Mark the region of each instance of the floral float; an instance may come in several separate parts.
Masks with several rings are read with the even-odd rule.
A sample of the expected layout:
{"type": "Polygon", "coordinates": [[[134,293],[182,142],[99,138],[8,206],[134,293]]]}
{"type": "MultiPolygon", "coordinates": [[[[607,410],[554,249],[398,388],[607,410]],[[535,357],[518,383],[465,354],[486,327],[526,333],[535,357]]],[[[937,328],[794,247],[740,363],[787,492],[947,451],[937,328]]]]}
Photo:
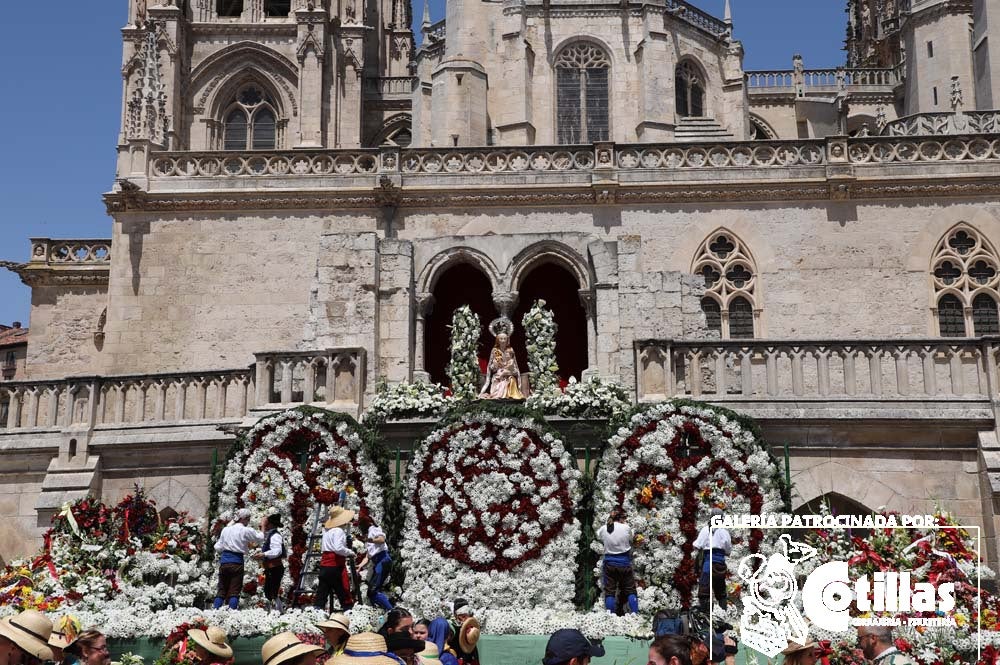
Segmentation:
{"type": "Polygon", "coordinates": [[[626,391],[620,384],[594,376],[579,382],[574,377],[570,378],[564,390],[560,391],[557,387],[552,391],[546,393],[534,392],[527,399],[526,406],[543,412],[547,415],[556,415],[568,418],[591,419],[609,419],[622,415],[633,406],[626,391]]]}
{"type": "MultiPolygon", "coordinates": [[[[594,530],[600,527],[614,506],[623,506],[639,543],[634,550],[634,564],[639,585],[640,606],[649,610],[690,607],[699,575],[692,546],[702,526],[707,525],[712,507],[740,514],[776,513],[784,510],[783,485],[779,469],[761,441],[751,421],[727,411],[693,403],[671,402],[638,408],[608,441],[596,479],[594,530]]],[[[758,550],[765,536],[761,529],[745,533],[733,532],[734,561],[758,550]]],[[[594,543],[595,551],[601,551],[600,543],[594,543]]]]}
{"type": "Polygon", "coordinates": [[[367,427],[377,426],[389,420],[429,418],[439,419],[454,401],[447,389],[439,384],[419,381],[413,383],[401,382],[390,387],[385,384],[380,385],[369,407],[365,412],[363,420],[367,427]]]}
{"type": "Polygon", "coordinates": [[[450,361],[446,369],[451,385],[451,389],[455,398],[461,400],[472,400],[479,394],[481,375],[478,354],[479,339],[481,335],[481,323],[479,317],[466,305],[455,310],[450,328],[450,361]]]}
{"type": "Polygon", "coordinates": [[[555,338],[557,327],[552,311],[547,308],[544,300],[537,300],[529,311],[523,317],[524,337],[527,341],[526,349],[528,362],[528,368],[532,376],[532,392],[544,395],[559,394],[558,377],[557,373],[559,369],[556,358],[556,347],[555,338]]]}
{"type": "Polygon", "coordinates": [[[572,607],[576,567],[573,561],[581,532],[575,515],[580,501],[580,470],[558,436],[521,407],[483,405],[446,420],[419,445],[409,466],[406,497],[407,509],[401,552],[407,575],[403,600],[406,606],[426,616],[434,616],[445,601],[457,596],[476,598],[478,603],[489,607],[567,609],[572,607]]]}
{"type": "MultiPolygon", "coordinates": [[[[263,418],[242,437],[230,452],[219,492],[218,516],[213,525],[213,532],[220,530],[238,509],[246,507],[256,515],[251,524],[257,525],[267,514],[278,513],[283,520],[282,534],[290,545],[283,588],[287,593],[295,586],[300,575],[315,506],[340,503],[352,510],[366,509],[378,523],[384,517],[384,491],[388,479],[380,476],[376,462],[366,449],[357,423],[351,417],[309,407],[302,407],[263,418]]],[[[249,559],[246,563],[247,577],[254,580],[260,572],[260,565],[249,559]]],[[[247,592],[259,591],[254,584],[247,592]]]]}
{"type": "MultiPolygon", "coordinates": [[[[196,643],[188,635],[188,630],[206,630],[211,625],[200,617],[188,622],[182,623],[174,628],[167,637],[161,655],[155,660],[153,665],[195,665],[200,662],[196,657],[195,647],[196,643]]],[[[234,658],[224,659],[216,658],[213,665],[230,665],[234,662],[234,658]]]]}

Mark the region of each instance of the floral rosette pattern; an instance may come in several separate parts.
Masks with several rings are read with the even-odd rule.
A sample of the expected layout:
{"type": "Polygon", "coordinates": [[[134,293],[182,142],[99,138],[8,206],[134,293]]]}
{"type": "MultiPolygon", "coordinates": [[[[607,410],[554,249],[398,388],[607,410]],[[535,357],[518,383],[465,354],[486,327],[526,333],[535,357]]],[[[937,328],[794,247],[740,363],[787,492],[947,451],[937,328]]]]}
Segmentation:
{"type": "MultiPolygon", "coordinates": [[[[237,509],[247,507],[256,515],[250,524],[255,527],[266,514],[277,513],[282,517],[282,534],[288,547],[288,560],[283,587],[288,592],[300,576],[313,509],[318,505],[338,504],[342,491],[347,495],[343,505],[352,510],[366,509],[378,523],[384,516],[383,479],[379,476],[377,464],[366,453],[358,425],[350,417],[308,407],[301,407],[262,419],[243,437],[231,453],[219,493],[219,517],[212,530],[220,530],[237,509]]],[[[255,579],[260,572],[257,561],[247,560],[248,579],[255,579]]]]}
{"type": "Polygon", "coordinates": [[[402,557],[408,574],[403,603],[427,617],[439,612],[442,604],[454,597],[474,598],[482,606],[517,608],[545,607],[554,610],[572,608],[576,567],[573,557],[581,533],[575,514],[580,500],[579,480],[582,475],[560,438],[525,412],[511,416],[477,412],[464,414],[430,434],[415,452],[408,471],[408,507],[403,534],[402,557]]]}
{"type": "MultiPolygon", "coordinates": [[[[597,474],[594,531],[601,526],[613,507],[622,505],[638,541],[633,551],[641,607],[649,609],[691,607],[698,578],[693,545],[701,527],[708,523],[711,509],[717,507],[734,514],[776,513],[783,511],[782,481],[778,467],[753,430],[733,414],[706,406],[681,403],[663,403],[640,409],[609,440],[597,474]]],[[[758,551],[765,535],[761,529],[748,532],[733,532],[733,561],[758,551]]],[[[600,543],[593,543],[594,550],[602,551],[600,543]]]]}

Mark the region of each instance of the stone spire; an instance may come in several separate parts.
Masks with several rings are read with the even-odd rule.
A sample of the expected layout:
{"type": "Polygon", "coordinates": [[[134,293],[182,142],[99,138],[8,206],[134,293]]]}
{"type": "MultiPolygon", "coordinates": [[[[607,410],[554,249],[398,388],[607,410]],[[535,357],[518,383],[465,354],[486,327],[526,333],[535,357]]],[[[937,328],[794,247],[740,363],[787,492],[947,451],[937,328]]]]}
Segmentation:
{"type": "Polygon", "coordinates": [[[724,21],[727,26],[732,26],[732,18],[731,5],[730,0],[725,0],[724,13],[724,21]]]}
{"type": "Polygon", "coordinates": [[[147,20],[140,50],[136,57],[136,67],[138,71],[128,104],[126,138],[148,140],[156,144],[166,146],[169,124],[166,87],[161,77],[158,41],[158,28],[155,22],[147,20]]]}
{"type": "Polygon", "coordinates": [[[422,32],[426,33],[429,29],[431,25],[430,4],[430,0],[424,0],[422,23],[422,32]]]}

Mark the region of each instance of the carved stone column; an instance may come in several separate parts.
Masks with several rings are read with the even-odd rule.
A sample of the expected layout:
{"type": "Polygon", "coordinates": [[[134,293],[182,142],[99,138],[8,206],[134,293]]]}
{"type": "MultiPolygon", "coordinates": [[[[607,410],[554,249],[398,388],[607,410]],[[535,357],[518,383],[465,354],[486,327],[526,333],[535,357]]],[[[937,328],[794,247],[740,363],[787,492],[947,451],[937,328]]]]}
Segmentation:
{"type": "Polygon", "coordinates": [[[299,123],[295,148],[323,147],[323,77],[325,54],[325,26],[327,22],[327,13],[320,8],[299,10],[294,13],[298,26],[298,39],[297,55],[299,66],[299,91],[300,105],[299,123]]]}
{"type": "Polygon", "coordinates": [[[599,374],[597,355],[596,299],[594,293],[589,289],[580,289],[578,294],[586,315],[588,368],[584,372],[582,378],[588,378],[591,376],[599,374]]]}
{"type": "Polygon", "coordinates": [[[412,381],[419,381],[430,382],[430,376],[426,369],[425,345],[426,317],[432,312],[435,301],[433,294],[428,292],[417,293],[415,300],[415,318],[414,355],[412,381]]]}
{"type": "Polygon", "coordinates": [[[511,318],[518,304],[519,294],[514,290],[509,292],[494,292],[492,297],[495,306],[501,317],[511,318]]]}

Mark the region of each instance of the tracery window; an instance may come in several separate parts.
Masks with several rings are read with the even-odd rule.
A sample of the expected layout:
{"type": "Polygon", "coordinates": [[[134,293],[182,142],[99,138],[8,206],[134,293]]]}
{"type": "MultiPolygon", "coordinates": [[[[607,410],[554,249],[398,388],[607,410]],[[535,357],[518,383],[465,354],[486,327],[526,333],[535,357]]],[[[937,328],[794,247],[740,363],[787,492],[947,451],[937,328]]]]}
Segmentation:
{"type": "Polygon", "coordinates": [[[568,46],[561,51],[555,63],[557,94],[557,134],[559,144],[590,143],[609,140],[609,111],[610,59],[603,49],[591,42],[578,42],[568,46]]]}
{"type": "Polygon", "coordinates": [[[677,66],[675,74],[676,106],[677,112],[680,117],[703,117],[705,113],[705,87],[704,78],[700,70],[691,61],[684,61],[677,66]]]}
{"type": "Polygon", "coordinates": [[[224,117],[224,149],[236,151],[251,150],[272,150],[276,148],[277,119],[274,107],[269,98],[256,86],[251,84],[241,89],[234,102],[228,109],[224,117]]]}
{"type": "Polygon", "coordinates": [[[706,292],[701,302],[708,329],[720,332],[721,339],[753,339],[759,332],[759,308],[757,304],[758,287],[756,266],[752,256],[743,243],[733,234],[723,229],[712,234],[700,247],[696,254],[692,270],[705,278],[706,292]]]}
{"type": "Polygon", "coordinates": [[[217,0],[217,14],[221,17],[238,17],[242,15],[243,9],[243,0],[217,0]]]}
{"type": "Polygon", "coordinates": [[[960,224],[947,233],[937,245],[931,269],[931,274],[934,291],[933,309],[939,334],[944,337],[982,336],[1000,334],[1000,314],[997,303],[1000,298],[1000,261],[994,248],[977,230],[965,224],[960,224]]]}

